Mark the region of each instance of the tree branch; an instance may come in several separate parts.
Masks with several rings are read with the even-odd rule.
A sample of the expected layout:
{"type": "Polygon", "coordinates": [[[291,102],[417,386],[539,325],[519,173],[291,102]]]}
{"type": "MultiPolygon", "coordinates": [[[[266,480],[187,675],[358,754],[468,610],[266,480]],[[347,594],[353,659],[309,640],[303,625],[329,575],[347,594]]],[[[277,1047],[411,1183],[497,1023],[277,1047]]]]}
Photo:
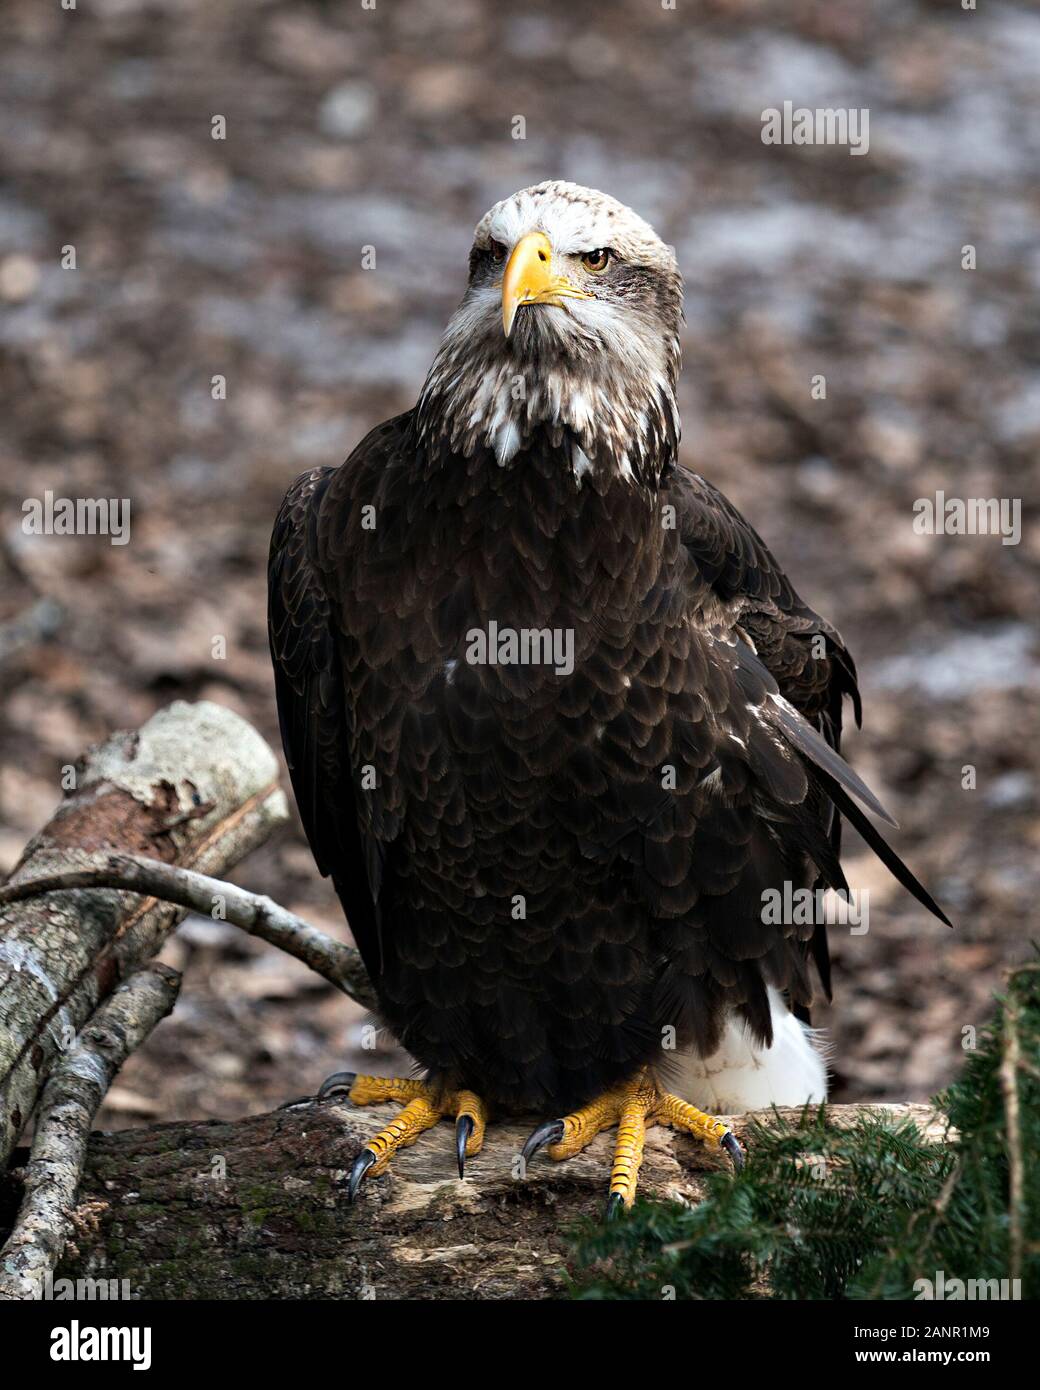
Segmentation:
{"type": "Polygon", "coordinates": [[[72,1228],[72,1215],[85,1164],[92,1121],[119,1068],[174,1005],[180,986],[180,974],[157,962],[129,977],[98,1009],[61,1062],[55,1067],[44,1088],[24,1183],[24,1196],[12,1231],[0,1254],[0,1300],[43,1298],[47,1281],[61,1257],[72,1228]]]}
{"type": "Polygon", "coordinates": [[[368,1009],[376,1008],[375,994],[359,952],[316,928],[264,895],[255,894],[222,880],[158,860],[130,854],[96,854],[76,868],[35,876],[0,888],[0,908],[53,892],[87,888],[115,888],[153,897],[235,925],[303,962],[356,1002],[368,1009]]]}
{"type": "Polygon", "coordinates": [[[1010,1276],[1012,1280],[1021,1278],[1024,1247],[1025,1175],[1022,1148],[1022,1131],[1017,1072],[1022,1061],[1018,1029],[1019,1021],[1019,1005],[1012,989],[1008,995],[1004,1011],[1004,1037],[1000,1073],[1006,1116],[1007,1147],[1009,1162],[1009,1236],[1010,1276]]]}

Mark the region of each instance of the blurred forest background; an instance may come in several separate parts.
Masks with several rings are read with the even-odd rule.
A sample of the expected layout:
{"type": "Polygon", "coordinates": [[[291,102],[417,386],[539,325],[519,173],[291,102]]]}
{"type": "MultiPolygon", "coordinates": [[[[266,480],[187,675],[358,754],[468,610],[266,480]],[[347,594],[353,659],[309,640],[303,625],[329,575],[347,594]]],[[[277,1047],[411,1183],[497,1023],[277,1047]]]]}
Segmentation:
{"type": "MultiPolygon", "coordinates": [[[[5,0],[0,26],[0,460],[0,872],[10,869],[59,796],[59,770],[85,747],[177,698],[214,700],[238,710],[278,744],[265,630],[265,561],[271,522],[290,479],[311,465],[339,462],[372,424],[412,405],[446,318],[463,291],[471,229],[492,201],[549,176],[600,187],[633,206],[676,246],[688,288],[682,400],[685,462],[720,485],[766,537],[804,596],[839,626],[860,663],[866,725],[846,750],[903,824],[893,842],[956,920],[952,933],[928,916],[848,837],[848,879],[871,893],[869,934],[833,929],[837,1004],[819,1015],[833,1042],[836,1098],[924,1099],[958,1070],[963,1029],[984,1023],[1004,966],[1028,954],[1040,884],[1036,478],[1040,415],[1040,13],[994,0],[964,12],[957,0],[676,0],[515,0],[343,0],[84,0],[72,12],[38,0],[5,0]],[[25,535],[21,504],[50,488],[59,497],[131,498],[132,541],[25,535]],[[950,496],[1023,499],[1022,541],[914,534],[913,502],[940,489],[950,496]],[[762,145],[761,113],[783,104],[870,108],[870,150],[762,145]],[[809,398],[813,374],[826,374],[827,400],[809,398]],[[43,615],[42,634],[25,637],[26,615],[43,615]],[[978,269],[961,269],[966,243],[977,246],[978,269]],[[226,117],[226,140],[211,139],[213,116],[226,117]],[[65,245],[76,247],[76,270],[60,268],[65,245]],[[210,396],[215,375],[226,377],[227,400],[210,396]],[[362,247],[376,248],[377,268],[362,270],[362,247]]],[[[350,1063],[390,1072],[393,1051],[358,1058],[360,1015],[302,967],[227,927],[190,918],[166,954],[188,972],[178,1009],[123,1072],[100,1122],[240,1115],[313,1090],[326,1073],[350,1063]]],[[[343,921],[295,823],[239,869],[236,878],[339,934],[343,921]]]]}

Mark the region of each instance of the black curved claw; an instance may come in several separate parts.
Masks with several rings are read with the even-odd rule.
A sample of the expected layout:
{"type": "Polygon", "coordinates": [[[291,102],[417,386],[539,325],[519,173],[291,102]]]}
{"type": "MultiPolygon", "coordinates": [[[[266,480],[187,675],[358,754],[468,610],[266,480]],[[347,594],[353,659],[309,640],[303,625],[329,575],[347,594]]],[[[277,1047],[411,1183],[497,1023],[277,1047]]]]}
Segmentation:
{"type": "Polygon", "coordinates": [[[473,1117],[467,1114],[457,1116],[456,1127],[456,1148],[459,1178],[464,1178],[465,1159],[466,1155],[465,1151],[467,1143],[475,1128],[473,1117]]]}
{"type": "Polygon", "coordinates": [[[522,1152],[522,1158],[526,1164],[546,1145],[558,1142],[562,1139],[564,1132],[564,1123],[562,1119],[555,1119],[544,1122],[533,1131],[525,1143],[522,1152]]]}
{"type": "Polygon", "coordinates": [[[341,1092],[347,1094],[353,1086],[356,1080],[356,1073],[345,1071],[330,1074],[322,1083],[317,1094],[317,1099],[322,1102],[331,1095],[341,1092]]]}
{"type": "Polygon", "coordinates": [[[283,1103],[276,1108],[279,1110],[288,1110],[302,1105],[311,1103],[318,1098],[311,1095],[294,1098],[283,1103]]]}
{"type": "Polygon", "coordinates": [[[744,1166],[745,1159],[744,1154],[735,1136],[731,1131],[727,1131],[721,1138],[721,1144],[728,1154],[732,1163],[735,1172],[740,1173],[744,1166]]]}
{"type": "Polygon", "coordinates": [[[625,1210],[624,1198],[620,1192],[612,1192],[608,1198],[605,1215],[606,1222],[612,1222],[618,1219],[625,1210]]]}
{"type": "Polygon", "coordinates": [[[369,1169],[377,1162],[377,1155],[371,1149],[365,1148],[359,1154],[352,1167],[348,1184],[348,1203],[352,1205],[362,1182],[369,1169]]]}

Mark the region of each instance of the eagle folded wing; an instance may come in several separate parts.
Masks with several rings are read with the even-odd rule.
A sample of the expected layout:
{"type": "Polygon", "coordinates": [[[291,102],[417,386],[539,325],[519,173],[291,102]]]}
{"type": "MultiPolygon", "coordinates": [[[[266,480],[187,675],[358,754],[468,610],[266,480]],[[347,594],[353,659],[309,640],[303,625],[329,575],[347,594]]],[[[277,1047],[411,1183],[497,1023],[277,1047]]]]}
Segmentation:
{"type": "Polygon", "coordinates": [[[300,476],[289,489],[276,520],[270,548],[268,626],[281,734],[292,784],[303,826],[320,872],[332,878],[361,954],[370,961],[378,947],[380,926],[379,899],[387,847],[360,826],[349,751],[352,712],[346,703],[340,662],[341,638],[336,630],[326,582],[319,561],[319,533],[322,526],[321,504],[338,469],[320,468],[300,476]]]}
{"type": "Polygon", "coordinates": [[[722,493],[699,475],[680,467],[672,477],[667,499],[676,506],[679,534],[702,575],[722,601],[736,605],[738,623],[778,686],[781,694],[839,750],[842,724],[842,701],[847,696],[852,701],[857,727],[862,719],[855,664],[836,629],[802,601],[764,541],[722,493]]]}
{"type": "MultiPolygon", "coordinates": [[[[737,675],[758,715],[758,729],[771,729],[811,765],[816,783],[831,804],[826,849],[821,843],[805,846],[821,871],[816,888],[846,886],[839,864],[842,817],[849,820],[898,881],[943,922],[949,920],[856,804],[857,799],[874,814],[894,825],[895,821],[840,755],[844,698],[851,699],[857,724],[861,723],[861,703],[854,662],[837,630],[803,601],[760,536],[720,491],[695,473],[679,467],[673,474],[664,500],[676,506],[676,523],[682,540],[700,576],[746,640],[736,642],[737,675]]],[[[807,945],[828,999],[831,995],[830,967],[826,925],[818,922],[807,945]]],[[[764,785],[786,774],[782,761],[770,757],[769,745],[752,741],[749,751],[753,769],[764,785]]],[[[795,1014],[807,1021],[808,1011],[793,1000],[795,1014]]]]}

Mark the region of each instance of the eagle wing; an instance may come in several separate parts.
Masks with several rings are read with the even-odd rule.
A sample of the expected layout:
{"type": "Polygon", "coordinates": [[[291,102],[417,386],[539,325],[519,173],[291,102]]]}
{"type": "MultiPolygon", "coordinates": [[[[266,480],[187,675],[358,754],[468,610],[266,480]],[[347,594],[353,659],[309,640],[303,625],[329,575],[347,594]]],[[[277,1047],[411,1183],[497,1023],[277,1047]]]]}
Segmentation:
{"type": "MultiPolygon", "coordinates": [[[[861,703],[854,662],[836,629],[803,601],[760,536],[720,491],[698,475],[681,467],[672,475],[666,500],[676,507],[675,523],[682,541],[699,574],[751,648],[743,654],[744,665],[774,683],[779,696],[778,723],[785,737],[814,765],[830,803],[821,807],[831,851],[829,872],[821,874],[816,886],[844,886],[835,880],[843,816],[851,822],[903,886],[945,923],[947,918],[854,802],[853,796],[887,818],[887,814],[848,778],[851,771],[840,757],[844,698],[850,698],[858,727],[861,722],[861,703]],[[813,739],[805,724],[822,736],[823,745],[813,739]],[[830,761],[823,747],[834,750],[830,761]]],[[[829,952],[825,925],[819,922],[806,946],[815,963],[827,997],[831,997],[829,952]]],[[[806,1018],[806,1009],[796,1005],[796,1013],[806,1018]]]]}
{"type": "Polygon", "coordinates": [[[352,713],[347,704],[341,664],[341,643],[335,626],[327,582],[320,563],[324,500],[338,468],[320,468],[299,476],[289,489],[278,515],[271,540],[268,577],[268,628],[282,741],[301,820],[320,873],[331,876],[360,951],[369,962],[378,948],[380,925],[380,891],[388,846],[363,828],[359,818],[349,754],[352,713]]]}
{"type": "MultiPolygon", "coordinates": [[[[702,575],[722,602],[736,607],[737,623],[784,696],[823,736],[835,752],[840,752],[844,698],[851,698],[858,727],[861,721],[861,703],[854,662],[836,629],[802,601],[763,539],[720,491],[699,475],[680,467],[674,475],[668,498],[676,505],[679,534],[702,575]]],[[[807,944],[828,1000],[832,997],[830,961],[826,926],[819,922],[807,944]]],[[[835,857],[840,853],[841,816],[831,810],[829,834],[835,857]]],[[[808,1010],[797,1004],[794,1011],[808,1021],[808,1010]]]]}
{"type": "Polygon", "coordinates": [[[720,491],[698,475],[681,468],[675,472],[667,499],[676,506],[678,532],[702,575],[722,602],[735,606],[737,623],[778,685],[781,693],[839,751],[844,697],[851,697],[857,725],[861,722],[861,705],[854,662],[836,629],[800,599],[790,581],[760,536],[720,491]]]}

